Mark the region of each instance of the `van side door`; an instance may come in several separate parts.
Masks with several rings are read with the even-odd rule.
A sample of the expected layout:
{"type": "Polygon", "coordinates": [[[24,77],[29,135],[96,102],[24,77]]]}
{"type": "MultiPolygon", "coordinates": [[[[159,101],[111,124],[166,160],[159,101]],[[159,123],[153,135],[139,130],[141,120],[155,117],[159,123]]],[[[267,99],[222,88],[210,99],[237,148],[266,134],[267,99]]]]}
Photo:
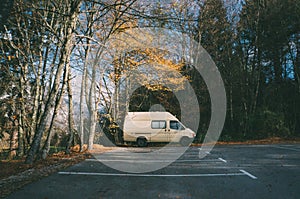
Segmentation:
{"type": "Polygon", "coordinates": [[[167,122],[164,120],[152,120],[151,123],[151,131],[150,142],[168,142],[168,133],[166,127],[167,129],[167,122]]]}

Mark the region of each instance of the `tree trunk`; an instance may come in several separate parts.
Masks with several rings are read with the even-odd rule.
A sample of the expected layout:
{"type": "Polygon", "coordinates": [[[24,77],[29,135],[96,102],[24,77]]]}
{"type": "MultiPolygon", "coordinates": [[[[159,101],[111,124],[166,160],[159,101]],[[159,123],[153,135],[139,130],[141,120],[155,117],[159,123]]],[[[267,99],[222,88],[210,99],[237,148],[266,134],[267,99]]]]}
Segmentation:
{"type": "Polygon", "coordinates": [[[297,49],[297,54],[294,66],[294,70],[295,78],[296,81],[298,86],[298,91],[300,95],[300,40],[299,42],[300,38],[299,37],[296,47],[297,49]]]}
{"type": "Polygon", "coordinates": [[[24,108],[24,103],[21,104],[23,105],[21,105],[23,110],[20,110],[20,112],[18,124],[18,149],[17,153],[18,157],[22,157],[24,154],[24,110],[23,112],[24,108]]]}
{"type": "Polygon", "coordinates": [[[89,96],[90,117],[89,130],[88,151],[93,149],[93,143],[95,134],[96,126],[97,111],[96,102],[95,84],[96,78],[96,64],[93,65],[92,73],[91,86],[89,96]]]}
{"type": "Polygon", "coordinates": [[[125,108],[125,112],[128,113],[129,111],[130,102],[130,98],[131,84],[130,79],[127,75],[125,78],[126,78],[126,93],[125,91],[126,95],[125,108]]]}
{"type": "Polygon", "coordinates": [[[64,91],[64,89],[63,88],[59,96],[58,95],[55,104],[54,110],[51,121],[48,131],[47,138],[43,148],[42,153],[41,155],[42,159],[46,159],[49,153],[50,149],[51,140],[53,136],[54,132],[53,131],[54,121],[59,110],[61,105],[62,99],[62,95],[64,91]]]}
{"type": "Polygon", "coordinates": [[[79,126],[80,144],[80,151],[84,150],[83,149],[84,141],[84,111],[84,106],[83,101],[84,103],[85,86],[87,80],[86,76],[87,72],[87,62],[85,62],[83,72],[81,85],[80,100],[80,121],[79,126]]]}
{"type": "Polygon", "coordinates": [[[87,83],[88,78],[87,77],[87,70],[88,60],[90,52],[89,40],[87,40],[87,47],[85,50],[85,55],[84,57],[85,59],[83,71],[81,83],[80,100],[80,119],[79,126],[80,144],[80,149],[81,153],[83,151],[84,139],[85,132],[84,129],[84,106],[84,101],[85,97],[84,97],[86,93],[87,83]]]}
{"type": "Polygon", "coordinates": [[[18,139],[18,132],[16,128],[17,124],[15,123],[17,123],[15,119],[13,119],[11,123],[11,127],[12,131],[10,139],[10,145],[8,159],[10,159],[10,160],[16,157],[17,153],[18,139]]]}
{"type": "Polygon", "coordinates": [[[258,64],[257,62],[258,68],[258,74],[255,76],[257,77],[255,81],[253,82],[256,82],[255,92],[254,97],[252,110],[252,114],[255,114],[256,112],[258,99],[261,81],[261,62],[260,64],[261,56],[260,49],[258,49],[258,54],[257,52],[258,56],[257,55],[258,59],[258,64]]]}
{"type": "Polygon", "coordinates": [[[73,31],[76,27],[76,23],[78,14],[78,11],[81,1],[78,0],[73,2],[70,8],[70,13],[65,13],[70,15],[68,25],[67,23],[67,28],[65,40],[64,44],[62,47],[61,52],[61,56],[59,64],[57,69],[56,76],[54,81],[53,86],[49,94],[48,99],[45,105],[45,109],[43,114],[42,115],[41,120],[35,133],[34,138],[32,143],[27,157],[25,162],[28,164],[32,164],[39,149],[41,143],[41,139],[46,127],[48,116],[50,115],[52,107],[59,90],[61,78],[65,65],[68,61],[70,58],[72,47],[73,31]]]}
{"type": "Polygon", "coordinates": [[[24,67],[21,67],[19,83],[20,90],[18,102],[19,104],[18,113],[19,111],[18,126],[18,149],[17,153],[18,157],[22,157],[24,154],[24,130],[25,122],[24,118],[26,117],[25,114],[25,101],[24,103],[25,97],[24,93],[25,87],[25,82],[24,78],[26,77],[26,73],[25,73],[27,66],[26,64],[24,67]]]}
{"type": "Polygon", "coordinates": [[[51,139],[52,139],[54,131],[53,133],[53,131],[54,121],[59,110],[62,102],[64,90],[65,90],[65,86],[67,81],[68,75],[65,70],[64,75],[64,79],[61,91],[60,91],[59,95],[57,95],[55,103],[54,111],[52,117],[49,129],[48,130],[47,138],[43,148],[42,155],[42,159],[46,159],[50,150],[51,139]]]}
{"type": "Polygon", "coordinates": [[[274,69],[275,77],[275,82],[279,85],[281,84],[282,80],[282,76],[283,72],[282,65],[280,58],[280,54],[278,50],[277,49],[276,47],[273,51],[274,51],[273,58],[274,69]]]}
{"type": "Polygon", "coordinates": [[[66,154],[70,154],[70,150],[74,142],[74,129],[75,131],[74,124],[75,124],[74,119],[73,101],[73,97],[71,81],[71,72],[69,64],[69,62],[66,67],[68,67],[67,72],[68,72],[67,77],[68,75],[67,86],[68,95],[69,103],[68,119],[69,127],[69,139],[66,148],[66,154]]]}

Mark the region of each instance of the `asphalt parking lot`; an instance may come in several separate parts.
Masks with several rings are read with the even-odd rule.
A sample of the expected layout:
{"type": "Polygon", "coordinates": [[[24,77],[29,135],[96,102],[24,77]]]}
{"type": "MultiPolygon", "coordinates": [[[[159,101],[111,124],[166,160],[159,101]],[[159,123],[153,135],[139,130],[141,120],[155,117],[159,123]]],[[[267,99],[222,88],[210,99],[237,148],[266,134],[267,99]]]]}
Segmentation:
{"type": "MultiPolygon", "coordinates": [[[[199,147],[191,147],[178,159],[166,167],[155,171],[144,173],[129,173],[116,170],[106,166],[106,162],[124,163],[128,166],[137,164],[139,160],[132,160],[125,151],[129,151],[139,153],[146,157],[149,152],[157,150],[153,147],[143,148],[119,148],[106,154],[98,155],[96,159],[89,159],[76,165],[33,183],[10,195],[8,198],[45,198],[49,199],[54,198],[111,198],[300,198],[300,144],[275,144],[273,145],[229,145],[215,146],[212,151],[207,152],[207,156],[203,158],[199,158],[199,147]]],[[[172,147],[168,151],[171,155],[177,152],[177,147],[172,147]]],[[[157,162],[164,162],[164,159],[158,159],[157,162]]],[[[142,163],[147,167],[147,160],[142,163]]]]}

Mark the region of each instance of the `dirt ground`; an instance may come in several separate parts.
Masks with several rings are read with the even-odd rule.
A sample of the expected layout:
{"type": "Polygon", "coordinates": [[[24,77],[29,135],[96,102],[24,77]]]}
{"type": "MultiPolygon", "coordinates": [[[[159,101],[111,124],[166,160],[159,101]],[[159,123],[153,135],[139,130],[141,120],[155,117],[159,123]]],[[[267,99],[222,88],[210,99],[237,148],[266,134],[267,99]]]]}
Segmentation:
{"type": "Polygon", "coordinates": [[[233,145],[240,144],[272,144],[283,144],[296,143],[300,143],[300,138],[292,138],[294,139],[289,138],[285,139],[285,138],[276,137],[272,137],[272,138],[257,140],[252,140],[240,142],[218,142],[217,145],[226,145],[235,144],[233,145]]]}

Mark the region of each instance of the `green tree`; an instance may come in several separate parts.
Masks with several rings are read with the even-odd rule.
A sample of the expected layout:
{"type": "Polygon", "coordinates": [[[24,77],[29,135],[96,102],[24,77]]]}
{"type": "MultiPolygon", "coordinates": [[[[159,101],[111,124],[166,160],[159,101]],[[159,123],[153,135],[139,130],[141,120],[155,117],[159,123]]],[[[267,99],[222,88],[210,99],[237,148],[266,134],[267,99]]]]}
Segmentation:
{"type": "Polygon", "coordinates": [[[267,109],[275,114],[283,115],[284,127],[287,127],[294,132],[298,122],[294,118],[298,115],[297,102],[299,95],[297,89],[293,82],[297,83],[297,73],[294,72],[296,67],[293,57],[297,56],[297,49],[296,45],[300,41],[294,38],[299,38],[299,9],[299,2],[291,0],[283,2],[275,0],[256,1],[246,1],[240,14],[240,20],[238,24],[238,49],[241,64],[240,69],[242,76],[240,80],[241,88],[240,110],[244,110],[243,121],[243,129],[244,134],[250,134],[256,124],[249,120],[267,109]],[[286,92],[294,90],[290,95],[292,100],[286,99],[286,92]]]}
{"type": "MultiPolygon", "coordinates": [[[[233,100],[233,85],[235,80],[234,77],[235,66],[233,63],[233,49],[234,38],[233,25],[231,24],[229,16],[222,0],[209,0],[203,2],[200,6],[198,18],[196,27],[194,31],[194,37],[204,48],[208,52],[218,68],[221,74],[224,81],[227,93],[228,108],[228,114],[229,116],[225,127],[225,131],[230,132],[232,124],[234,123],[233,100]]],[[[204,92],[199,91],[199,95],[204,92]]],[[[208,102],[205,106],[210,106],[208,102]]],[[[205,88],[205,86],[201,86],[200,88],[205,88]]],[[[204,109],[209,110],[209,108],[207,107],[204,109]]],[[[192,81],[192,83],[198,84],[197,83],[192,81]]],[[[211,115],[206,115],[209,117],[211,115]]]]}

